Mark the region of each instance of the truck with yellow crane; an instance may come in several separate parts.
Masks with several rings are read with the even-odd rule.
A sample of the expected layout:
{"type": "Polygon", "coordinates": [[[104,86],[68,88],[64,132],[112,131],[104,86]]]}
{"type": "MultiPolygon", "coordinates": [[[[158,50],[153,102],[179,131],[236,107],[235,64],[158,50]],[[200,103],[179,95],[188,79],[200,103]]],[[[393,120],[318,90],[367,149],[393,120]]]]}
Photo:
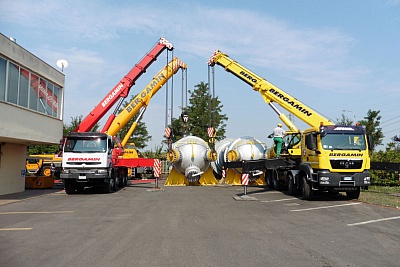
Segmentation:
{"type": "Polygon", "coordinates": [[[370,186],[370,152],[371,144],[364,128],[357,125],[337,125],[300,101],[238,63],[217,49],[207,62],[209,66],[219,65],[252,87],[254,91],[259,92],[266,103],[278,114],[280,119],[291,129],[286,136],[286,145],[280,159],[273,159],[274,154],[271,150],[267,159],[254,162],[242,162],[244,172],[251,172],[253,168],[262,166],[265,170],[267,183],[279,190],[281,185],[287,185],[289,194],[294,195],[300,192],[303,199],[311,199],[316,192],[345,192],[348,198],[355,199],[359,197],[361,188],[370,186]],[[310,126],[307,130],[300,130],[276,107],[274,102],[310,126]]]}

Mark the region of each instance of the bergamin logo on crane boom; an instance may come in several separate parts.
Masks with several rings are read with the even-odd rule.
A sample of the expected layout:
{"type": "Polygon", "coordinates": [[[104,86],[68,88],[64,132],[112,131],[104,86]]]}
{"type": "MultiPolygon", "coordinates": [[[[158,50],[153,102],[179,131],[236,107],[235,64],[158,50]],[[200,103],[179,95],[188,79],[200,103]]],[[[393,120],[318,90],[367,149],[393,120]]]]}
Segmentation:
{"type": "Polygon", "coordinates": [[[155,78],[149,86],[142,91],[140,95],[136,97],[134,101],[128,106],[127,105],[126,110],[129,114],[142,100],[143,99],[145,99],[148,94],[154,89],[159,82],[161,80],[166,78],[162,72],[157,78],[155,78]]]}
{"type": "Polygon", "coordinates": [[[123,85],[121,82],[104,100],[102,103],[102,107],[105,107],[118,93],[123,87],[123,85]]]}
{"type": "Polygon", "coordinates": [[[276,96],[283,101],[290,105],[294,108],[298,110],[302,113],[308,116],[311,116],[312,114],[313,113],[309,111],[298,103],[297,103],[277,90],[273,88],[271,88],[270,87],[269,92],[276,96]]]}

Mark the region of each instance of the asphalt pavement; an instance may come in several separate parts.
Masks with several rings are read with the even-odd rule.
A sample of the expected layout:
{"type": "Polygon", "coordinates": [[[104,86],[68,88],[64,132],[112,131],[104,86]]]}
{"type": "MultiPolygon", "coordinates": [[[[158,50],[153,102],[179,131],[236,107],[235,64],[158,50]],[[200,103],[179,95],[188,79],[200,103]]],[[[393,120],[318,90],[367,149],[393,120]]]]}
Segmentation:
{"type": "Polygon", "coordinates": [[[400,246],[400,210],[352,201],[340,196],[320,196],[309,202],[263,187],[249,187],[246,197],[242,186],[164,186],[162,182],[159,189],[152,183],[136,182],[116,192],[108,194],[87,190],[83,194],[68,195],[60,188],[27,190],[24,196],[0,197],[0,201],[11,201],[0,206],[0,266],[322,266],[398,266],[400,246]]]}

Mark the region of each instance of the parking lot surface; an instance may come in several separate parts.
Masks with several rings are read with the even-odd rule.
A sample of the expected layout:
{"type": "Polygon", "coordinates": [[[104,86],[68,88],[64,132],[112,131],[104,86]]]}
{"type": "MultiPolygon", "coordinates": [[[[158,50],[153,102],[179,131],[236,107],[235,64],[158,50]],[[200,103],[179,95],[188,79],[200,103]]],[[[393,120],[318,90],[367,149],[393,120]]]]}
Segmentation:
{"type": "Polygon", "coordinates": [[[82,194],[68,195],[60,188],[36,191],[0,197],[0,266],[398,266],[400,246],[400,210],[352,201],[340,196],[320,196],[311,201],[305,201],[281,192],[262,187],[248,187],[246,197],[242,186],[164,186],[160,182],[161,189],[155,190],[153,183],[135,183],[109,194],[87,190],[82,194]]]}

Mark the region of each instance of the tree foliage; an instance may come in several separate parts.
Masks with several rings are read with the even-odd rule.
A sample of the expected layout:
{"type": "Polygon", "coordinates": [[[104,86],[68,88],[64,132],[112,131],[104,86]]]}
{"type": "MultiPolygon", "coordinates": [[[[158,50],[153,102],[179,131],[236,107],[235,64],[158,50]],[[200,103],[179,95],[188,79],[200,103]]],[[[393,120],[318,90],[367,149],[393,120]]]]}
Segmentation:
{"type": "MultiPolygon", "coordinates": [[[[72,117],[71,116],[71,120],[70,124],[64,124],[63,127],[63,136],[67,136],[68,134],[73,132],[79,125],[83,120],[83,115],[78,115],[80,116],[72,117]]],[[[100,126],[97,122],[90,131],[95,132],[99,130],[100,126]]]]}
{"type": "Polygon", "coordinates": [[[336,118],[337,124],[340,125],[351,125],[355,122],[354,121],[347,117],[343,114],[342,114],[341,118],[336,118]]]}
{"type": "MultiPolygon", "coordinates": [[[[400,163],[400,151],[397,144],[394,142],[392,142],[387,144],[385,151],[381,151],[375,152],[371,155],[371,162],[383,162],[400,163]]],[[[375,185],[383,185],[388,186],[399,185],[398,174],[388,171],[373,171],[372,169],[371,173],[372,183],[375,185]]]]}
{"type": "Polygon", "coordinates": [[[373,142],[371,149],[373,151],[377,145],[382,145],[382,141],[384,137],[382,130],[383,129],[379,127],[380,125],[381,116],[379,115],[380,111],[373,111],[369,110],[366,117],[363,118],[366,120],[362,120],[358,123],[362,126],[365,126],[367,135],[370,136],[373,142]]]}
{"type": "Polygon", "coordinates": [[[208,127],[213,126],[217,131],[215,139],[218,140],[225,138],[226,129],[226,125],[225,123],[228,119],[226,115],[221,113],[223,106],[217,96],[213,98],[209,92],[208,84],[202,82],[194,86],[196,88],[192,91],[189,90],[190,97],[188,106],[184,110],[188,116],[188,121],[186,125],[182,122],[181,118],[175,118],[172,120],[173,138],[174,142],[182,138],[185,134],[199,137],[206,141],[209,139],[207,132],[208,127]]]}

